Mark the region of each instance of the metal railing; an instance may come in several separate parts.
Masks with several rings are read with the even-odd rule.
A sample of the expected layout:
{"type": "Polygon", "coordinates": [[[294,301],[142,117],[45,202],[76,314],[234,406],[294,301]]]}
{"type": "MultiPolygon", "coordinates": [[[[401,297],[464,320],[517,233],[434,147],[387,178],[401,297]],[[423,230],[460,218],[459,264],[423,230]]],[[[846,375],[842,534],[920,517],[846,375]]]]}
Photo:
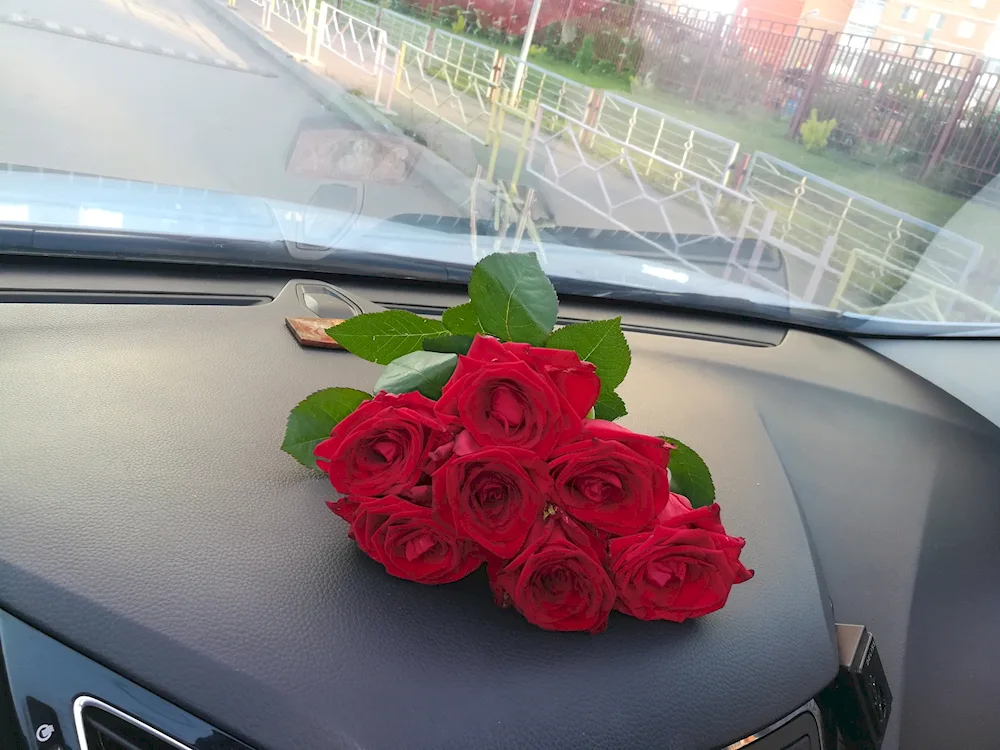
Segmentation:
{"type": "MultiPolygon", "coordinates": [[[[384,61],[387,44],[385,31],[376,26],[349,15],[328,4],[324,4],[321,9],[313,49],[310,54],[310,58],[317,62],[321,48],[328,50],[363,71],[376,76],[380,79],[384,69],[384,61]]],[[[379,93],[376,89],[376,101],[379,93]]]]}
{"type": "MultiPolygon", "coordinates": [[[[741,186],[742,191],[763,206],[776,212],[777,219],[770,232],[783,243],[819,253],[830,241],[834,245],[829,264],[834,270],[843,271],[852,252],[857,251],[896,267],[919,273],[925,279],[963,289],[981,258],[984,247],[954,233],[889,207],[762,152],[755,152],[741,186]],[[933,241],[934,253],[926,252],[933,241]]],[[[886,285],[878,297],[858,302],[870,305],[888,301],[897,291],[886,285]]]]}
{"type": "Polygon", "coordinates": [[[549,71],[531,63],[507,56],[500,81],[503,86],[513,91],[517,89],[518,66],[523,66],[524,71],[520,83],[520,87],[515,96],[515,103],[535,101],[544,106],[544,111],[551,112],[552,118],[548,122],[554,122],[555,118],[566,117],[582,121],[586,121],[590,106],[596,94],[594,89],[549,71]]]}
{"type": "Polygon", "coordinates": [[[414,19],[388,9],[382,9],[378,25],[385,32],[389,45],[395,49],[399,49],[404,43],[413,48],[427,49],[432,32],[430,26],[414,19]]]}
{"type": "Polygon", "coordinates": [[[396,60],[396,73],[388,105],[391,109],[392,96],[400,95],[481,143],[485,143],[485,136],[491,113],[491,103],[499,87],[492,77],[478,75],[468,70],[459,68],[449,60],[403,42],[396,60]]]}
{"type": "Polygon", "coordinates": [[[435,29],[432,36],[429,49],[431,53],[452,63],[458,68],[482,76],[490,77],[494,75],[500,57],[498,49],[472,41],[466,37],[435,29]]]}
{"type": "Polygon", "coordinates": [[[316,4],[316,0],[271,0],[271,16],[279,19],[308,34],[311,26],[312,14],[316,4]]]}
{"type": "Polygon", "coordinates": [[[379,5],[374,4],[360,0],[340,0],[340,10],[349,15],[374,25],[378,25],[379,16],[382,9],[379,5]]]}
{"type": "MultiPolygon", "coordinates": [[[[739,143],[667,116],[660,112],[617,95],[605,93],[601,100],[594,126],[599,131],[631,145],[635,145],[650,153],[727,185],[739,151],[739,143]]],[[[656,164],[651,158],[642,170],[649,175],[656,164]]]]}

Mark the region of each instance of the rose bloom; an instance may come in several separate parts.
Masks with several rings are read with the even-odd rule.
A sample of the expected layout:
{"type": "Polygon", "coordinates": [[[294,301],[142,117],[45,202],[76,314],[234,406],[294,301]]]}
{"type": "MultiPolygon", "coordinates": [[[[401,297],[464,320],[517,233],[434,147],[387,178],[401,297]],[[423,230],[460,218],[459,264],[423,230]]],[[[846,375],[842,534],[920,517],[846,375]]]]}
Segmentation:
{"type": "Polygon", "coordinates": [[[416,392],[397,395],[382,392],[364,403],[332,429],[330,438],[319,443],[314,450],[318,466],[327,473],[334,488],[342,494],[374,496],[398,493],[418,484],[429,454],[449,441],[451,437],[434,414],[434,402],[416,392]]]}
{"type": "Polygon", "coordinates": [[[472,542],[457,538],[453,530],[436,518],[430,508],[417,505],[397,496],[391,495],[383,498],[358,498],[356,511],[351,527],[351,534],[362,551],[384,566],[387,572],[393,576],[423,584],[441,584],[453,582],[465,577],[478,568],[484,560],[483,552],[472,542]]]}
{"type": "Polygon", "coordinates": [[[460,425],[469,432],[473,440],[481,446],[508,446],[528,449],[545,458],[558,441],[580,429],[584,417],[596,401],[601,385],[592,364],[580,361],[575,353],[500,342],[490,337],[477,335],[467,355],[461,356],[455,371],[443,390],[435,410],[443,422],[460,425]]]}
{"type": "Polygon", "coordinates": [[[670,447],[661,439],[633,433],[625,428],[599,420],[587,420],[579,439],[556,448],[549,462],[554,484],[555,502],[577,519],[611,534],[632,534],[646,527],[665,506],[669,493],[666,470],[670,447]]]}
{"type": "Polygon", "coordinates": [[[487,568],[495,598],[501,606],[513,606],[530,622],[546,630],[601,632],[606,628],[608,616],[615,602],[614,586],[604,567],[605,550],[597,538],[563,512],[550,506],[545,518],[532,528],[524,548],[516,557],[507,563],[491,558],[487,568]]]}
{"type": "Polygon", "coordinates": [[[455,456],[433,475],[433,507],[440,517],[456,529],[460,535],[469,537],[500,558],[511,558],[520,550],[530,529],[539,518],[552,486],[546,463],[538,459],[531,450],[507,447],[490,447],[455,456]]]}
{"type": "Polygon", "coordinates": [[[679,622],[716,611],[725,605],[732,586],[749,580],[753,574],[738,560],[745,541],[727,534],[720,520],[720,510],[717,504],[692,510],[684,497],[672,494],[668,505],[648,530],[641,533],[609,540],[610,567],[618,597],[615,609],[642,620],[664,620],[679,622]]]}

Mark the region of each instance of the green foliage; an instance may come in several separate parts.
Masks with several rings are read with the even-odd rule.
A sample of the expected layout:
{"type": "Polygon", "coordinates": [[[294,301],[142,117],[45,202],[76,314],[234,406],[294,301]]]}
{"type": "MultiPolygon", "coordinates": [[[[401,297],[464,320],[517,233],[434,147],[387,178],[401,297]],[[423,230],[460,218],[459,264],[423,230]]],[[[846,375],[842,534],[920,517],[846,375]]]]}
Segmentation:
{"type": "Polygon", "coordinates": [[[289,414],[284,439],[280,448],[305,466],[316,468],[313,452],[316,445],[329,437],[332,429],[362,403],[370,398],[369,394],[351,388],[328,388],[312,394],[298,404],[289,414]]]}
{"type": "Polygon", "coordinates": [[[710,505],[715,501],[716,492],[710,471],[705,463],[695,451],[675,438],[663,436],[665,440],[676,447],[670,454],[669,467],[671,478],[671,490],[687,497],[694,508],[710,505]]]}
{"type": "Polygon", "coordinates": [[[422,345],[424,351],[433,352],[461,354],[466,354],[469,350],[473,341],[473,335],[456,334],[425,339],[422,345]]]}
{"type": "Polygon", "coordinates": [[[823,151],[826,147],[830,136],[837,124],[837,120],[833,118],[824,121],[818,120],[818,109],[812,108],[809,119],[800,124],[800,134],[802,138],[802,142],[807,151],[815,153],[823,151]]]}
{"type": "Polygon", "coordinates": [[[606,75],[615,75],[617,72],[616,65],[612,61],[606,60],[598,60],[594,66],[594,71],[599,74],[606,75]]]}
{"type": "Polygon", "coordinates": [[[544,39],[543,43],[549,53],[554,54],[561,43],[562,31],[562,24],[558,22],[554,22],[545,27],[544,32],[544,39]]]}
{"type": "Polygon", "coordinates": [[[422,351],[416,351],[398,358],[390,363],[376,382],[374,388],[374,392],[385,391],[389,393],[400,394],[416,391],[433,400],[440,398],[442,389],[456,368],[458,360],[457,354],[422,351]]]}
{"type": "Polygon", "coordinates": [[[456,34],[462,34],[465,30],[467,21],[464,13],[458,12],[456,15],[456,19],[451,25],[452,32],[456,34]]]}
{"type": "Polygon", "coordinates": [[[612,421],[627,414],[627,410],[623,401],[619,395],[613,391],[608,391],[600,394],[594,408],[594,418],[612,421]]]}
{"type": "Polygon", "coordinates": [[[580,72],[585,74],[589,72],[594,65],[595,60],[594,53],[594,39],[593,35],[586,35],[574,60],[574,65],[580,72]]]}
{"type": "Polygon", "coordinates": [[[553,332],[546,342],[546,347],[576,351],[581,360],[593,363],[601,381],[602,391],[612,391],[624,380],[631,363],[631,355],[629,347],[621,328],[621,317],[567,325],[553,332]]]}
{"type": "Polygon", "coordinates": [[[535,59],[547,52],[547,47],[540,45],[531,45],[528,52],[528,59],[535,59]]]}
{"type": "Polygon", "coordinates": [[[347,350],[363,359],[385,365],[397,358],[415,351],[421,350],[423,341],[428,338],[447,335],[448,331],[442,323],[402,310],[389,310],[384,312],[363,314],[349,318],[336,326],[326,329],[327,334],[347,350]]]}
{"type": "Polygon", "coordinates": [[[442,316],[442,321],[447,330],[453,334],[472,336],[476,334],[486,332],[471,301],[445,310],[442,316]]]}
{"type": "Polygon", "coordinates": [[[470,276],[469,291],[472,305],[485,332],[505,341],[517,341],[539,346],[544,345],[556,322],[558,310],[558,300],[553,286],[541,268],[534,253],[493,253],[477,263],[470,276]]]}

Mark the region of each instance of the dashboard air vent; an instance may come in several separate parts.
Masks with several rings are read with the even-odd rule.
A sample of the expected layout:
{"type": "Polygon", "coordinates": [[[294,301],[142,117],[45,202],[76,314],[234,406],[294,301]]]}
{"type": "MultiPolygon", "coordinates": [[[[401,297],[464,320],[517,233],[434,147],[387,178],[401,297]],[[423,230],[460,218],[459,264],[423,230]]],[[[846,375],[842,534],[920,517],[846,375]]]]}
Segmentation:
{"type": "Polygon", "coordinates": [[[190,748],[137,719],[99,700],[85,696],[77,699],[74,705],[76,727],[79,738],[81,750],[190,750],[190,748]]]}

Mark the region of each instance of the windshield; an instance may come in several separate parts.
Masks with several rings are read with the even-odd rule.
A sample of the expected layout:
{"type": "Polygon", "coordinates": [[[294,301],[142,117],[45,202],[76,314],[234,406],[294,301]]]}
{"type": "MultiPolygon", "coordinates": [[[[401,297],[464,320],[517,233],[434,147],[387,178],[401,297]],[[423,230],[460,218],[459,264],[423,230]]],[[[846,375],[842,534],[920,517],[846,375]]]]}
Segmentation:
{"type": "Polygon", "coordinates": [[[0,0],[0,53],[5,67],[0,153],[0,246],[3,252],[125,256],[453,279],[491,251],[536,252],[547,273],[577,293],[725,310],[837,329],[906,335],[991,335],[1000,328],[1000,248],[989,239],[1000,234],[1000,78],[1000,29],[994,0],[967,0],[961,8],[867,0],[696,0],[695,5],[581,0],[196,0],[0,0]]]}

